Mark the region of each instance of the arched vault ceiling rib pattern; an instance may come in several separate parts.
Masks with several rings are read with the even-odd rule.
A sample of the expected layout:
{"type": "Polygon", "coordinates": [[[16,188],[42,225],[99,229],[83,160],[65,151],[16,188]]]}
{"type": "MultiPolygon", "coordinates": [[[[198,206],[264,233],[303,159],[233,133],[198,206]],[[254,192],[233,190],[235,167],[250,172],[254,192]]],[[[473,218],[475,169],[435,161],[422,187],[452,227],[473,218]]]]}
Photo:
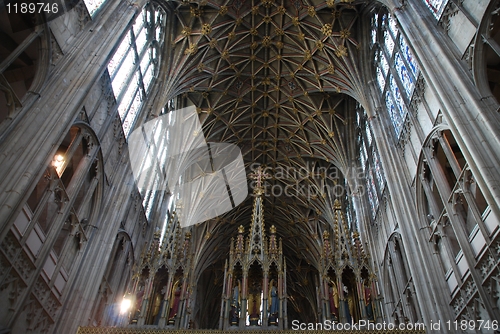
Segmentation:
{"type": "MultiPolygon", "coordinates": [[[[235,143],[241,149],[248,173],[253,163],[263,164],[274,170],[283,169],[305,170],[306,166],[337,167],[344,173],[350,164],[347,152],[349,125],[354,118],[353,98],[362,102],[364,91],[364,82],[359,70],[360,13],[369,1],[353,0],[334,1],[298,0],[228,0],[224,1],[168,2],[172,11],[170,17],[175,23],[169,69],[164,85],[165,94],[172,97],[182,95],[195,103],[207,141],[235,143]]],[[[276,177],[268,181],[271,186],[295,188],[305,186],[313,190],[313,194],[298,193],[291,196],[265,196],[266,230],[274,223],[282,240],[288,263],[299,266],[303,260],[318,268],[321,249],[321,232],[332,224],[331,197],[325,190],[325,183],[342,181],[319,175],[313,177],[289,175],[285,178],[276,177]]],[[[192,240],[201,246],[196,255],[199,273],[227,256],[230,238],[235,236],[237,226],[242,223],[248,229],[251,220],[253,197],[249,198],[228,214],[196,227],[192,240]]]]}

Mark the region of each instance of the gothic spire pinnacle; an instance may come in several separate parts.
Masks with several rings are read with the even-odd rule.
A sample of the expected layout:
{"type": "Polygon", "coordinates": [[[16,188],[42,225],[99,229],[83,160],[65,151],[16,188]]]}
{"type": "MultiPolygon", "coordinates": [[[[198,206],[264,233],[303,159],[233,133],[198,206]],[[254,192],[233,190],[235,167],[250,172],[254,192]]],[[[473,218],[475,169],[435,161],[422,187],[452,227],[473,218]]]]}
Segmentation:
{"type": "Polygon", "coordinates": [[[264,173],[262,166],[259,166],[255,172],[256,173],[252,173],[248,176],[256,181],[255,186],[253,190],[253,193],[258,196],[262,195],[264,191],[264,188],[263,183],[265,180],[270,178],[270,174],[264,173]]]}

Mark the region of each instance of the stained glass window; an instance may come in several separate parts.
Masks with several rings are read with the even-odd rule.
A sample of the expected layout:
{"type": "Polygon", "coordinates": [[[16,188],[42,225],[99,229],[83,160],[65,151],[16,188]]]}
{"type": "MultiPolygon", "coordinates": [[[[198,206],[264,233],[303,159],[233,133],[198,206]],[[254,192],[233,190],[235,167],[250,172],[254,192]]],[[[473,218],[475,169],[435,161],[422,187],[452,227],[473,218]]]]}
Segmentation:
{"type": "Polygon", "coordinates": [[[377,41],[377,37],[378,19],[378,14],[375,14],[372,18],[372,23],[371,38],[372,44],[375,44],[377,41]]]}
{"type": "Polygon", "coordinates": [[[388,114],[392,123],[397,137],[399,138],[407,113],[407,109],[406,102],[410,102],[414,90],[419,73],[419,68],[415,58],[409,46],[399,30],[396,18],[388,14],[382,14],[382,22],[375,36],[383,36],[381,43],[385,48],[376,48],[374,52],[376,63],[375,71],[376,81],[382,93],[388,114]]]}
{"type": "Polygon", "coordinates": [[[416,61],[411,51],[404,38],[402,36],[400,39],[400,49],[411,71],[416,78],[419,69],[416,61]]]}
{"type": "Polygon", "coordinates": [[[445,7],[448,1],[446,0],[424,0],[424,1],[427,6],[431,11],[435,17],[439,19],[444,10],[445,7]]]}
{"type": "MultiPolygon", "coordinates": [[[[149,92],[157,72],[158,56],[162,44],[162,40],[154,40],[163,37],[166,14],[161,8],[148,4],[141,11],[130,29],[126,34],[107,66],[110,77],[114,95],[118,105],[118,111],[122,124],[125,137],[129,135],[136,123],[144,101],[149,92]]],[[[152,165],[158,163],[151,160],[151,155],[146,154],[140,169],[145,172],[140,174],[144,184],[148,185],[141,190],[145,215],[149,220],[159,195],[163,193],[158,191],[161,172],[153,172],[162,166],[152,165]]],[[[148,149],[154,151],[158,157],[165,157],[166,147],[159,147],[152,142],[158,142],[159,134],[155,134],[156,140],[152,140],[148,149]]]]}
{"type": "Polygon", "coordinates": [[[374,218],[376,214],[376,211],[378,207],[378,197],[374,179],[373,174],[371,169],[368,169],[366,175],[368,195],[369,201],[372,208],[372,217],[374,218]]]}
{"type": "Polygon", "coordinates": [[[122,123],[125,136],[128,137],[140,112],[145,96],[142,95],[148,92],[155,75],[156,69],[158,62],[156,58],[158,54],[157,50],[159,43],[153,43],[154,37],[163,35],[165,16],[164,12],[160,7],[153,8],[152,5],[147,5],[140,13],[137,17],[132,27],[121,42],[117,50],[108,64],[108,71],[110,75],[114,94],[118,104],[118,110],[122,123]]]}
{"type": "Polygon", "coordinates": [[[410,96],[412,91],[414,87],[414,81],[412,77],[409,73],[406,65],[403,60],[403,59],[399,53],[397,53],[394,59],[394,62],[395,68],[401,80],[403,86],[405,90],[407,96],[410,96]]]}
{"type": "Polygon", "coordinates": [[[384,187],[385,182],[385,178],[383,172],[378,151],[374,145],[372,148],[372,152],[373,170],[374,170],[378,185],[378,186],[381,191],[384,187]]]}
{"type": "Polygon", "coordinates": [[[395,44],[393,39],[387,30],[385,30],[384,33],[384,44],[386,47],[389,54],[391,56],[394,50],[395,44]]]}
{"type": "Polygon", "coordinates": [[[361,144],[360,155],[360,159],[361,165],[365,170],[366,162],[368,157],[367,156],[367,151],[366,146],[364,141],[362,141],[361,144]]]}
{"type": "Polygon", "coordinates": [[[387,76],[389,69],[389,65],[385,56],[384,53],[381,53],[380,56],[380,66],[383,71],[384,76],[387,76]]]}
{"type": "Polygon", "coordinates": [[[383,190],[385,186],[385,179],[380,159],[369,121],[363,109],[359,105],[357,108],[357,117],[361,119],[357,140],[360,164],[364,174],[365,192],[370,204],[373,219],[374,218],[378,209],[379,203],[379,198],[381,198],[383,190]]]}
{"type": "Polygon", "coordinates": [[[398,85],[397,85],[395,80],[393,76],[391,75],[389,79],[390,87],[393,94],[394,100],[396,104],[399,115],[403,119],[406,114],[406,106],[402,97],[401,92],[398,85]]]}
{"type": "Polygon", "coordinates": [[[391,31],[393,36],[396,37],[398,33],[399,29],[398,29],[396,20],[389,14],[388,17],[389,30],[391,31]]]}
{"type": "Polygon", "coordinates": [[[390,118],[393,124],[393,126],[397,135],[400,133],[402,126],[403,123],[401,119],[400,114],[397,110],[389,91],[387,91],[385,96],[386,106],[390,118]]]}
{"type": "Polygon", "coordinates": [[[369,147],[372,143],[372,136],[370,127],[368,122],[365,122],[365,132],[367,144],[369,147]]]}

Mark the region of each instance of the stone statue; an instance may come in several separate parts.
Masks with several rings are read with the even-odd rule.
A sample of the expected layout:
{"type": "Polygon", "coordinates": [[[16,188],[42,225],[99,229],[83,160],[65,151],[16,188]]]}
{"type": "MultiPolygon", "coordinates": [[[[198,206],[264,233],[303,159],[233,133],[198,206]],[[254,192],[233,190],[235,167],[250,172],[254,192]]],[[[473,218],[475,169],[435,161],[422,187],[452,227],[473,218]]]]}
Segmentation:
{"type": "Polygon", "coordinates": [[[261,290],[258,285],[258,283],[254,281],[250,290],[250,293],[248,299],[248,311],[250,318],[250,324],[251,326],[255,326],[259,325],[260,315],[261,294],[261,290]]]}
{"type": "Polygon", "coordinates": [[[329,298],[330,312],[333,316],[333,320],[338,320],[339,316],[339,295],[336,283],[332,280],[330,280],[329,293],[329,298]]]}
{"type": "Polygon", "coordinates": [[[180,300],[181,292],[181,288],[180,283],[178,280],[174,286],[174,290],[171,296],[170,301],[170,309],[168,317],[169,321],[168,323],[171,325],[174,324],[174,319],[177,314],[180,300]]]}

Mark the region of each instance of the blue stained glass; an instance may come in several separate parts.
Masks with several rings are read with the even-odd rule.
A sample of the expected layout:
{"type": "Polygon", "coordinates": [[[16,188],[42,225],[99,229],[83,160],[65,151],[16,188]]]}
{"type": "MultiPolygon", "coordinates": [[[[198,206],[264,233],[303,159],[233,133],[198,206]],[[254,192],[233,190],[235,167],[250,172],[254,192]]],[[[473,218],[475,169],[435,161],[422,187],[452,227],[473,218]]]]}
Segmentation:
{"type": "Polygon", "coordinates": [[[389,54],[392,55],[394,48],[395,44],[391,36],[386,29],[384,32],[384,43],[387,49],[389,54]]]}
{"type": "Polygon", "coordinates": [[[389,83],[390,81],[390,86],[394,96],[395,102],[398,108],[401,118],[406,114],[406,107],[404,101],[402,97],[401,92],[394,79],[394,77],[390,76],[389,83]]]}
{"type": "Polygon", "coordinates": [[[383,52],[381,52],[380,55],[380,67],[382,68],[384,76],[387,76],[389,68],[389,65],[385,56],[383,52]]]}
{"type": "Polygon", "coordinates": [[[400,37],[400,48],[403,55],[406,60],[411,71],[415,77],[417,77],[417,73],[419,69],[416,61],[409,47],[404,38],[400,37]]]}
{"type": "Polygon", "coordinates": [[[397,53],[394,59],[394,64],[403,85],[406,93],[408,97],[410,96],[414,86],[414,81],[410,75],[407,69],[407,67],[399,53],[397,53]]]}
{"type": "Polygon", "coordinates": [[[389,18],[388,22],[389,24],[389,28],[394,36],[396,37],[398,32],[398,29],[396,19],[393,18],[392,15],[389,14],[389,18]]]}
{"type": "Polygon", "coordinates": [[[386,107],[390,118],[393,124],[396,134],[399,136],[400,131],[402,126],[402,120],[398,111],[389,92],[386,92],[386,99],[385,97],[386,107]]]}

